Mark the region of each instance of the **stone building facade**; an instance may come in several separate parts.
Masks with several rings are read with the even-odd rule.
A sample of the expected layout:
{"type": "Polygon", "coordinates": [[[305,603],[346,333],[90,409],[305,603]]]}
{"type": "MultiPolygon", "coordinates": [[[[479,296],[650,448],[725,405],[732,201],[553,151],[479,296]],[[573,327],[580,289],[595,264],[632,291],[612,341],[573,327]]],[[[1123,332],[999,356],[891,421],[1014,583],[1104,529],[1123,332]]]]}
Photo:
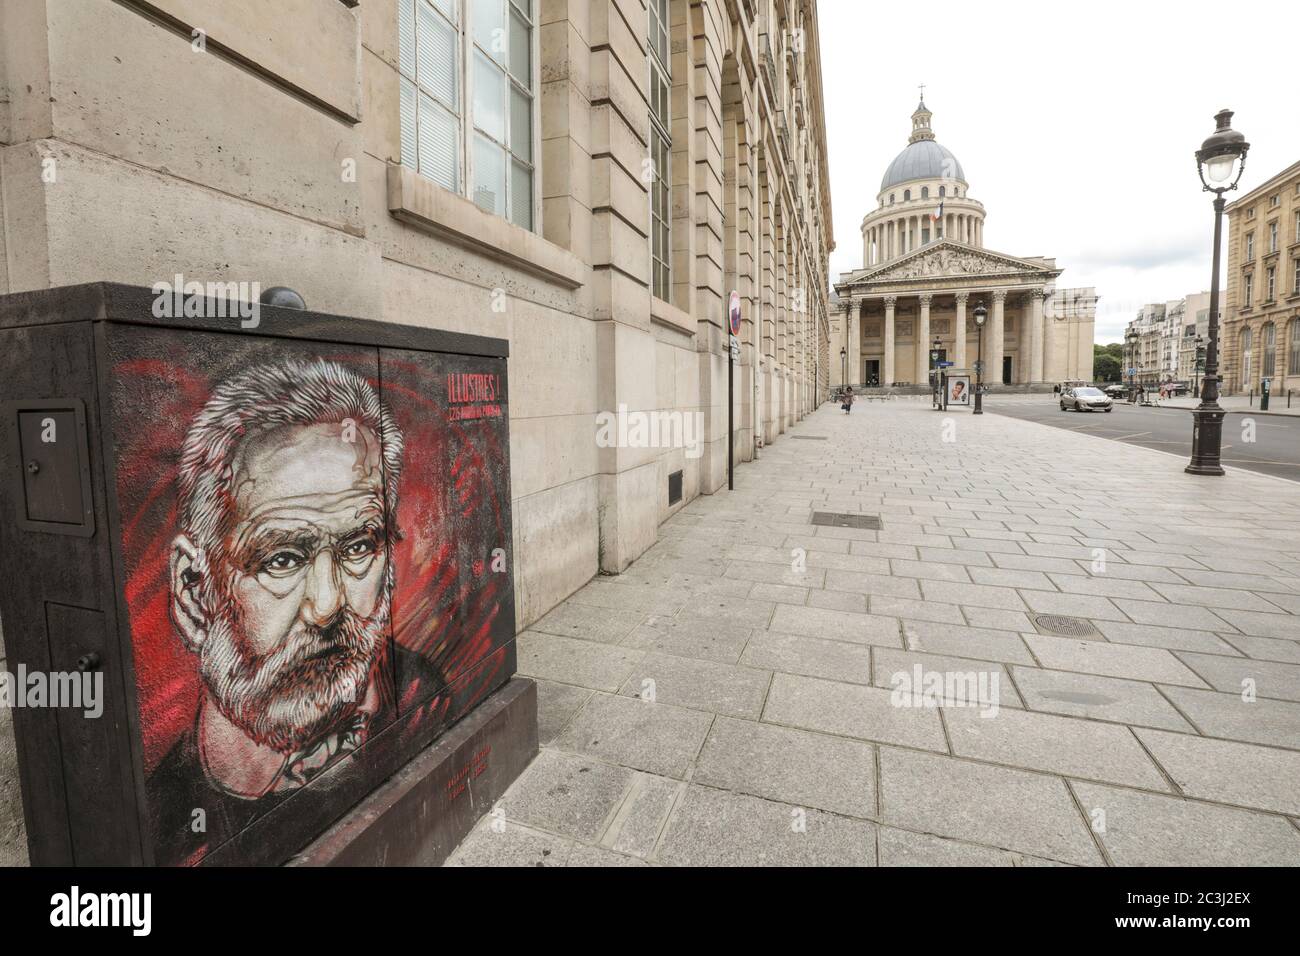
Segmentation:
{"type": "Polygon", "coordinates": [[[834,286],[838,304],[832,323],[831,383],[870,387],[923,386],[928,382],[931,350],[960,368],[972,368],[978,356],[973,310],[981,301],[990,313],[983,340],[985,381],[993,386],[1038,384],[1091,378],[1096,297],[1094,289],[1057,290],[1056,281],[1062,273],[1052,258],[1010,256],[984,247],[985,206],[971,197],[963,168],[954,155],[934,139],[929,108],[922,102],[915,111],[908,145],[887,168],[878,195],[878,206],[862,220],[864,268],[841,276],[834,286]]]}
{"type": "MultiPolygon", "coordinates": [[[[186,280],[289,285],[316,310],[502,337],[510,341],[512,496],[517,622],[526,627],[599,572],[618,573],[656,541],[659,525],[694,497],[725,488],[727,465],[727,299],[738,290],[744,311],[736,373],[735,448],[746,461],[812,409],[826,386],[829,340],[826,279],[832,239],[816,0],[278,0],[3,0],[0,26],[0,293],[107,280],[150,286],[182,274],[186,280]],[[700,447],[599,447],[597,416],[621,411],[691,415],[701,422],[700,447]],[[679,473],[682,492],[670,499],[670,477],[679,473]]],[[[21,852],[10,791],[0,788],[0,863],[21,852]]],[[[0,781],[13,779],[8,731],[0,726],[0,781]]]]}
{"type": "Polygon", "coordinates": [[[1263,379],[1270,378],[1273,394],[1284,394],[1288,390],[1300,391],[1300,161],[1228,205],[1227,292],[1221,334],[1221,373],[1224,394],[1259,393],[1263,379]]]}
{"type": "Polygon", "coordinates": [[[1204,344],[1208,334],[1209,292],[1201,292],[1165,302],[1144,305],[1126,327],[1123,382],[1152,387],[1171,382],[1181,383],[1196,391],[1203,370],[1204,344]]]}

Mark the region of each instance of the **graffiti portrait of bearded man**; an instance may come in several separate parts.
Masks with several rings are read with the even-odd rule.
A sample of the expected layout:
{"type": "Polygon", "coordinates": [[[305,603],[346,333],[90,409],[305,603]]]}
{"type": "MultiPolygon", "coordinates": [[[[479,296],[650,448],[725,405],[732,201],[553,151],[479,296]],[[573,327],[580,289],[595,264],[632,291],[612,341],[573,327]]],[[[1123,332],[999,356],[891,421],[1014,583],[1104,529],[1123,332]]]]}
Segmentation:
{"type": "Polygon", "coordinates": [[[191,422],[181,450],[178,478],[180,528],[170,546],[170,617],[203,682],[196,720],[150,776],[159,863],[191,862],[365,743],[371,732],[391,718],[392,691],[387,674],[394,573],[391,551],[403,457],[403,436],[373,386],[339,364],[318,359],[254,366],[221,382],[191,422]],[[194,833],[194,810],[203,810],[204,832],[194,833]]]}

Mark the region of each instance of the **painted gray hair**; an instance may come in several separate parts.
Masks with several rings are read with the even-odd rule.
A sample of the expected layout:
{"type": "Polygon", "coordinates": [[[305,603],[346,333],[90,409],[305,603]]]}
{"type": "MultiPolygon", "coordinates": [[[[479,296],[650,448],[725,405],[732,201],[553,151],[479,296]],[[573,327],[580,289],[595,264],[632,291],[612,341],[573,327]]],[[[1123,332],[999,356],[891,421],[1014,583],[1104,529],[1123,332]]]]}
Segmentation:
{"type": "Polygon", "coordinates": [[[403,437],[377,391],[359,375],[334,362],[318,359],[311,361],[291,360],[251,367],[221,382],[192,422],[182,445],[178,475],[179,513],[183,528],[209,558],[224,554],[224,543],[233,523],[233,461],[242,443],[250,438],[281,427],[338,424],[350,420],[373,431],[381,443],[385,502],[390,524],[395,518],[403,456],[403,437]]]}

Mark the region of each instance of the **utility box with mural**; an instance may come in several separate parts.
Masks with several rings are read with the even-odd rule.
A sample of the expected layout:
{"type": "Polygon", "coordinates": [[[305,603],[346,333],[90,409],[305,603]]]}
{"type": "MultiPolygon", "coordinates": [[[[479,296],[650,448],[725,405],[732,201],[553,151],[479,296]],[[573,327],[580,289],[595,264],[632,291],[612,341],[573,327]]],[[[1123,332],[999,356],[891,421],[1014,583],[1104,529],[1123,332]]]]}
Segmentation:
{"type": "MultiPolygon", "coordinates": [[[[0,296],[0,600],[14,708],[24,813],[32,864],[270,864],[367,859],[339,829],[384,791],[384,808],[405,803],[403,831],[357,838],[404,848],[410,862],[438,861],[537,750],[535,687],[516,677],[506,344],[500,340],[269,306],[239,312],[223,301],[106,283],[0,296]],[[391,792],[399,771],[418,765],[427,782],[391,792]],[[310,850],[328,836],[339,853],[310,850]]],[[[385,815],[371,806],[363,830],[385,815]]]]}

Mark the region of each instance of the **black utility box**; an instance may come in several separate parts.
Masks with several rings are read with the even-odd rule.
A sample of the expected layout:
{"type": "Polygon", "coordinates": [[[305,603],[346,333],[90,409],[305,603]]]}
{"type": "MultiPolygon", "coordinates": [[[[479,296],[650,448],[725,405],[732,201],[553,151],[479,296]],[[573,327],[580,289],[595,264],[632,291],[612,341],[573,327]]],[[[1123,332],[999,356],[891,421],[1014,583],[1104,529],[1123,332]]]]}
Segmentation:
{"type": "Polygon", "coordinates": [[[279,864],[289,859],[509,680],[515,669],[506,343],[500,340],[194,295],[109,284],[0,296],[0,611],[8,657],[26,823],[32,864],[279,864]]]}

